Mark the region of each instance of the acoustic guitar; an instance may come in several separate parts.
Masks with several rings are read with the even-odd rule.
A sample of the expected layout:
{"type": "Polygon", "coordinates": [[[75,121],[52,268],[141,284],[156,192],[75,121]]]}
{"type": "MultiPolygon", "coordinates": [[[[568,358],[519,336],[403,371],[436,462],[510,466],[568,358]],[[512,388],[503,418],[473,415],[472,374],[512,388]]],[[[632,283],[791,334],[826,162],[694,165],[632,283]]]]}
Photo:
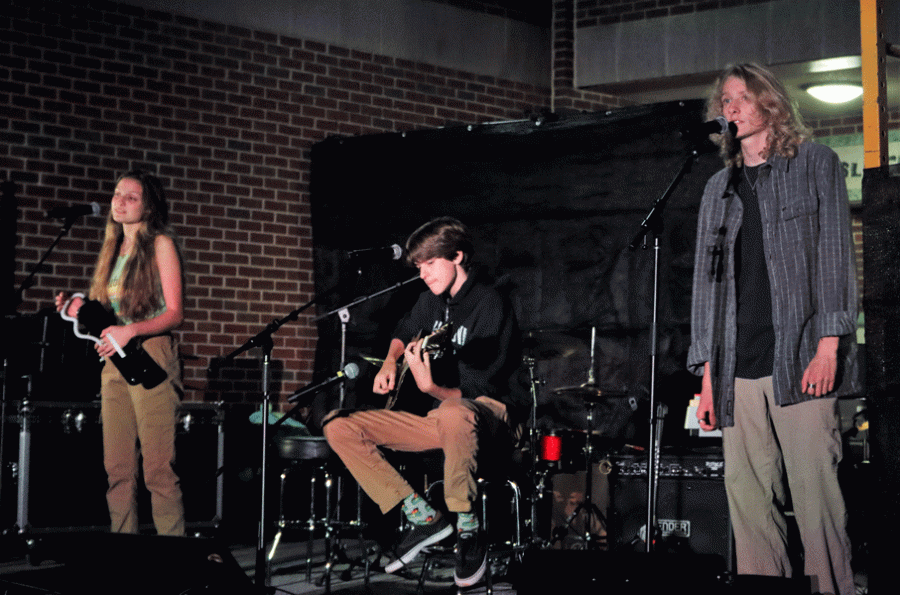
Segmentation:
{"type": "MultiPolygon", "coordinates": [[[[424,398],[422,394],[413,383],[412,387],[403,384],[409,370],[409,365],[405,357],[401,356],[397,363],[398,371],[395,386],[388,394],[384,409],[396,409],[424,415],[431,408],[432,402],[424,398]]],[[[452,337],[452,323],[447,323],[424,338],[421,352],[441,355],[448,346],[452,337]]],[[[416,341],[420,339],[421,333],[411,340],[416,341]]]]}
{"type": "MultiPolygon", "coordinates": [[[[168,375],[142,347],[140,339],[134,338],[124,347],[119,346],[112,337],[107,337],[117,352],[108,358],[117,368],[130,386],[140,384],[147,390],[154,388],[167,379],[168,375]]],[[[62,318],[73,323],[75,335],[83,339],[92,341],[99,344],[103,341],[98,337],[104,329],[117,323],[114,313],[106,309],[98,300],[84,300],[84,293],[74,293],[59,312],[62,318]],[[81,297],[84,301],[75,317],[68,316],[67,312],[72,300],[81,297]],[[80,325],[86,329],[88,333],[81,333],[80,325]]]]}

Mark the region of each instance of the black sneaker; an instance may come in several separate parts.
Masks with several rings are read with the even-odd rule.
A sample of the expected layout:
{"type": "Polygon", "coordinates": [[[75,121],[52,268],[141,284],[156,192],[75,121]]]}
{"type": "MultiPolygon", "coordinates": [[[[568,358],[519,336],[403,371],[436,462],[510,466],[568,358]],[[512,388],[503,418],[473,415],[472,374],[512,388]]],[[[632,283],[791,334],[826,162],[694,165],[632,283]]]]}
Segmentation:
{"type": "Polygon", "coordinates": [[[418,525],[411,525],[401,540],[396,550],[397,558],[385,567],[385,572],[390,573],[395,572],[412,561],[423,548],[441,541],[452,533],[453,527],[443,516],[430,524],[418,525]]]}
{"type": "Polygon", "coordinates": [[[454,573],[455,584],[460,587],[468,587],[474,585],[480,581],[484,575],[487,568],[487,547],[481,531],[463,532],[458,535],[456,554],[456,567],[454,573]]]}

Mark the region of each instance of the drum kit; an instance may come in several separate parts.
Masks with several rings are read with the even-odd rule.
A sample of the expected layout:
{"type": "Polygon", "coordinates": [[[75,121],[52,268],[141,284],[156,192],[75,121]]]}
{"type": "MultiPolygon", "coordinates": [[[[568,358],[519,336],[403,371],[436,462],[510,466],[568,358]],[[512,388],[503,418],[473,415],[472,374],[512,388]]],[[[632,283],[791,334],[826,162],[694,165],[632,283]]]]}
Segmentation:
{"type": "Polygon", "coordinates": [[[584,345],[574,331],[538,332],[526,333],[523,363],[529,374],[531,405],[526,447],[522,458],[529,473],[534,489],[531,495],[531,548],[607,549],[607,518],[597,500],[609,500],[595,493],[595,471],[607,476],[612,470],[609,458],[618,441],[618,436],[609,435],[608,427],[617,428],[616,424],[604,424],[606,429],[600,430],[597,425],[599,413],[621,411],[620,403],[633,399],[627,391],[602,389],[595,376],[597,327],[590,327],[590,355],[585,382],[574,385],[553,387],[542,400],[538,388],[548,383],[539,377],[537,369],[542,361],[558,362],[559,358],[577,359],[577,353],[584,345]],[[574,488],[577,505],[568,507],[563,521],[548,531],[540,515],[546,514],[546,500],[553,497],[559,500],[558,490],[551,487],[562,474],[571,475],[574,471],[579,484],[583,474],[583,489],[574,488]],[[580,413],[571,415],[573,409],[580,413]]]}

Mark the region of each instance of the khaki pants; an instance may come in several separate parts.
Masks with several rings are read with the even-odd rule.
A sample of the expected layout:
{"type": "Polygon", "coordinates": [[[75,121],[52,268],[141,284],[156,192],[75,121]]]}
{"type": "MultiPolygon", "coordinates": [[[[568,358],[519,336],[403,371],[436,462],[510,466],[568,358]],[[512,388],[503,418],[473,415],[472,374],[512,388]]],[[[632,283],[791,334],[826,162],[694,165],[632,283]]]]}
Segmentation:
{"type": "Polygon", "coordinates": [[[487,397],[480,397],[475,400],[457,399],[444,401],[424,417],[400,411],[386,410],[367,410],[350,413],[334,412],[326,417],[324,432],[330,446],[340,458],[363,490],[386,513],[415,491],[386,459],[379,447],[385,447],[396,451],[415,452],[440,449],[444,452],[444,498],[450,512],[470,512],[477,493],[477,466],[490,458],[502,458],[512,444],[505,404],[487,397]]]}
{"type": "Polygon", "coordinates": [[[103,367],[101,375],[101,411],[104,453],[104,463],[108,477],[107,499],[113,532],[138,533],[137,489],[139,456],[143,458],[144,483],[151,494],[152,514],[157,533],[161,535],[184,535],[184,514],[179,480],[172,467],[175,460],[175,430],[181,394],[180,372],[175,342],[171,335],[148,338],[143,345],[148,354],[168,372],[169,378],[149,392],[140,385],[132,386],[128,384],[113,364],[107,361],[103,367]]]}
{"type": "Polygon", "coordinates": [[[842,449],[836,398],[824,398],[782,407],[774,403],[771,376],[757,380],[735,379],[735,427],[722,429],[725,460],[725,483],[736,546],[738,573],[790,577],[791,569],[787,547],[787,526],[784,510],[787,494],[784,478],[785,474],[804,549],[805,575],[811,577],[813,593],[853,595],[855,589],[850,562],[850,544],[846,529],[847,515],[837,475],[842,449]]]}

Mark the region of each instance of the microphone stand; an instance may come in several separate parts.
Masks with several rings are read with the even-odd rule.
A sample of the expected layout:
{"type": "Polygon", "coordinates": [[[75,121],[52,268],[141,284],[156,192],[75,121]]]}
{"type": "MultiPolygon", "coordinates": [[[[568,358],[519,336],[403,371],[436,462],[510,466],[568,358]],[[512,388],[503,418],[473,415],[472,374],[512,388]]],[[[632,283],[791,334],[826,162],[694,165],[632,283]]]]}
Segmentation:
{"type": "Polygon", "coordinates": [[[274,345],[272,335],[286,323],[297,319],[299,314],[314,304],[321,298],[333,292],[336,288],[332,288],[323,294],[317,295],[312,300],[296,309],[282,319],[273,321],[257,334],[248,340],[240,347],[226,356],[218,365],[219,367],[230,362],[239,355],[257,346],[263,349],[261,418],[262,428],[261,481],[260,510],[256,556],[255,575],[255,582],[261,593],[269,587],[270,580],[265,553],[266,501],[266,487],[268,440],[268,418],[271,405],[270,374],[271,355],[274,345]]]}
{"type": "MultiPolygon", "coordinates": [[[[28,276],[18,288],[15,295],[5,306],[9,306],[9,316],[4,315],[3,325],[9,324],[10,318],[17,315],[16,310],[23,301],[24,292],[30,288],[37,273],[63,237],[68,233],[79,215],[68,215],[57,236],[44,253],[38,262],[31,270],[28,276]]],[[[4,348],[2,367],[2,385],[0,385],[0,501],[4,494],[3,469],[5,469],[5,446],[6,441],[5,432],[7,409],[10,369],[6,350],[4,348]]],[[[4,209],[8,209],[15,220],[15,208],[12,204],[15,199],[16,184],[10,180],[0,184],[4,203],[4,209]]],[[[40,344],[41,355],[39,360],[44,361],[44,351],[48,345],[43,339],[40,344]]],[[[29,388],[22,403],[26,404],[30,396],[31,389],[29,388]]]]}
{"type": "MultiPolygon", "coordinates": [[[[345,305],[339,307],[321,315],[314,319],[316,322],[332,316],[337,313],[341,322],[341,344],[340,351],[341,357],[340,366],[341,370],[346,364],[346,333],[350,318],[350,309],[372,299],[381,295],[395,291],[403,286],[421,278],[419,276],[415,276],[374,293],[360,297],[345,305]]],[[[345,390],[342,382],[340,390],[339,408],[343,408],[345,403],[345,390]]]]}
{"type": "MultiPolygon", "coordinates": [[[[315,318],[316,323],[337,314],[341,323],[340,360],[340,368],[343,369],[346,364],[346,344],[347,330],[350,319],[350,309],[381,295],[393,292],[414,281],[419,280],[420,276],[415,276],[373,293],[362,296],[345,305],[338,307],[315,318]]],[[[325,584],[327,594],[331,592],[331,572],[335,560],[342,557],[342,551],[339,543],[340,535],[335,544],[331,544],[331,529],[326,530],[326,569],[321,581],[325,584]]],[[[364,528],[362,520],[361,499],[361,489],[357,483],[356,514],[356,520],[349,522],[351,526],[355,525],[360,531],[360,549],[364,558],[364,581],[367,588],[369,583],[369,559],[363,544],[362,532],[364,528]]],[[[337,491],[338,497],[334,513],[334,518],[340,520],[341,516],[340,502],[343,490],[342,477],[338,474],[337,481],[337,491]]],[[[344,408],[346,390],[343,381],[340,386],[338,409],[344,408]]],[[[350,569],[359,562],[350,561],[350,569]]],[[[326,519],[326,523],[331,523],[332,519],[326,519]]],[[[349,570],[345,574],[349,575],[349,570]]]]}
{"type": "Polygon", "coordinates": [[[31,287],[32,282],[38,271],[60,241],[70,230],[79,215],[68,215],[57,236],[44,253],[38,263],[33,267],[28,276],[22,283],[17,292],[15,303],[16,308],[22,303],[24,292],[31,287]]]}
{"type": "Polygon", "coordinates": [[[647,236],[652,234],[654,239],[652,318],[650,333],[650,351],[651,359],[650,382],[650,424],[647,475],[648,484],[647,493],[646,526],[646,553],[652,553],[657,530],[658,468],[662,421],[665,414],[665,406],[656,404],[658,334],[660,237],[664,228],[662,213],[668,201],[678,184],[691,167],[698,154],[698,147],[695,145],[668,187],[656,201],[640,225],[640,229],[628,247],[633,251],[639,246],[647,249],[647,236]]]}
{"type": "MultiPolygon", "coordinates": [[[[336,291],[336,285],[324,293],[314,296],[312,300],[296,309],[283,318],[270,323],[261,331],[249,339],[240,347],[224,357],[217,365],[220,367],[232,361],[239,355],[255,347],[261,347],[263,352],[261,419],[262,427],[261,450],[261,481],[260,508],[255,566],[255,583],[260,592],[264,592],[271,586],[265,549],[266,505],[266,478],[268,466],[268,457],[269,431],[268,415],[271,407],[270,372],[271,355],[274,345],[272,335],[285,324],[290,321],[295,321],[301,313],[313,305],[320,299],[336,291]]],[[[317,321],[333,313],[361,303],[376,296],[396,289],[419,278],[415,277],[384,290],[356,300],[346,307],[331,312],[315,319],[317,321]]],[[[342,384],[342,403],[343,401],[343,382],[342,384]]],[[[342,345],[342,360],[344,348],[342,345]]],[[[344,335],[341,343],[345,341],[344,335]]],[[[343,360],[341,366],[345,366],[343,360]]]]}

